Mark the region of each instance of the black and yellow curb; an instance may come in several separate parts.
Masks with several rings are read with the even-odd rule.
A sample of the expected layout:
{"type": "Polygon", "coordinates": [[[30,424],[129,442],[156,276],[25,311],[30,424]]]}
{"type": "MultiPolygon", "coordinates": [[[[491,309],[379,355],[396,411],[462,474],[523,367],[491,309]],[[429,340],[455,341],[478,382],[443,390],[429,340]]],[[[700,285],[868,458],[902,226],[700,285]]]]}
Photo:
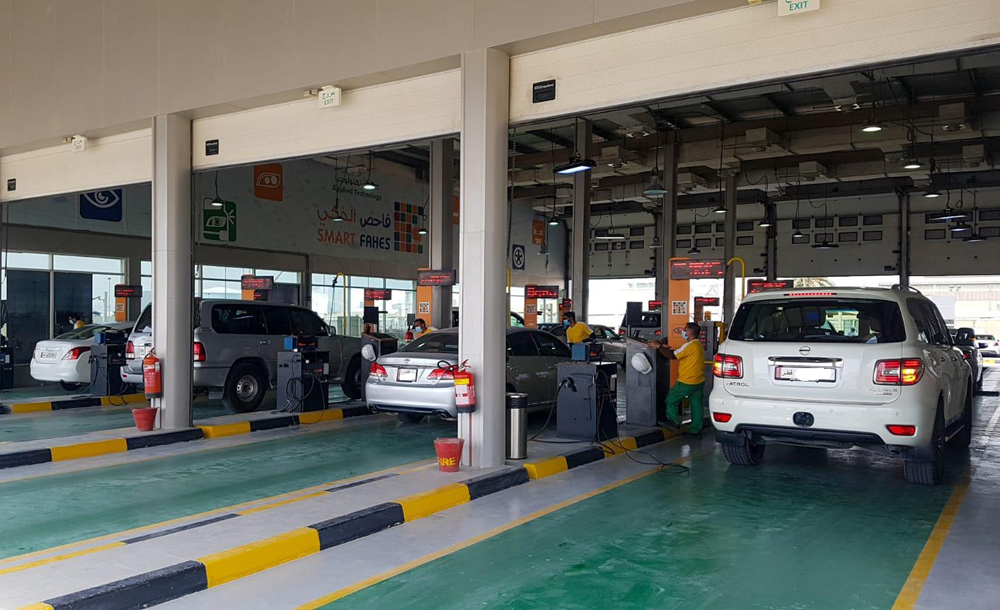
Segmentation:
{"type": "Polygon", "coordinates": [[[130,394],[119,396],[80,396],[50,401],[12,403],[8,404],[0,404],[0,413],[9,414],[18,414],[53,411],[102,406],[122,406],[146,402],[147,400],[144,394],[130,394]]]}
{"type": "Polygon", "coordinates": [[[630,451],[634,451],[678,436],[683,432],[665,428],[655,430],[633,437],[624,437],[601,443],[600,447],[594,446],[581,449],[565,454],[533,462],[525,463],[524,468],[532,480],[544,478],[571,469],[630,451]]]}
{"type": "Polygon", "coordinates": [[[95,441],[4,453],[0,453],[0,469],[93,457],[97,456],[202,439],[211,439],[259,431],[338,420],[371,414],[367,407],[360,406],[290,415],[292,414],[235,423],[197,426],[190,429],[156,432],[120,438],[104,439],[95,441]]]}
{"type": "Polygon", "coordinates": [[[51,599],[24,607],[33,610],[86,610],[145,607],[162,603],[245,577],[429,515],[530,481],[527,470],[519,465],[402,498],[396,501],[379,504],[248,544],[124,579],[51,599]]]}

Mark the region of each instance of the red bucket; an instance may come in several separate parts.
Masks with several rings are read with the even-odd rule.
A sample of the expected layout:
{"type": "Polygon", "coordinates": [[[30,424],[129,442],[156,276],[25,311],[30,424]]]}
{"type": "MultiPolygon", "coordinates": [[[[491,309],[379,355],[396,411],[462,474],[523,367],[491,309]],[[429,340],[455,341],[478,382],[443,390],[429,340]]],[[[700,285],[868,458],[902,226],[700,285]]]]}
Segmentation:
{"type": "Polygon", "coordinates": [[[440,471],[445,472],[459,472],[462,452],[464,444],[464,439],[458,438],[437,438],[434,442],[440,471]]]}
{"type": "Polygon", "coordinates": [[[132,410],[133,415],[137,429],[140,431],[149,431],[153,430],[154,424],[158,409],[156,408],[148,407],[146,408],[137,408],[132,410]]]}

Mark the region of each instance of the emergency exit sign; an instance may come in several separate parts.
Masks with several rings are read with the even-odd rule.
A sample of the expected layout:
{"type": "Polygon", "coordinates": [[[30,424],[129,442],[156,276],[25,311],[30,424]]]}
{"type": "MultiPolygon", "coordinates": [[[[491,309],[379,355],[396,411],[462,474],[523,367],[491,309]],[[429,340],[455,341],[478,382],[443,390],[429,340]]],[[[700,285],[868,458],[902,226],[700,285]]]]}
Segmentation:
{"type": "Polygon", "coordinates": [[[821,0],[778,0],[779,16],[786,16],[819,10],[821,6],[821,0]]]}

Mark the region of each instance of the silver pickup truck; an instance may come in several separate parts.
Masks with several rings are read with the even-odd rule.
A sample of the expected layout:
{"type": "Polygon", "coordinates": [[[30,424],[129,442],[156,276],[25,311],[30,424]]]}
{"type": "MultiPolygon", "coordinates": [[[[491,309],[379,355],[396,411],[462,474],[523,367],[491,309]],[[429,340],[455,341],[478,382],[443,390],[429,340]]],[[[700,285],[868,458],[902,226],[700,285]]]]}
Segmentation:
{"type": "MultiPolygon", "coordinates": [[[[329,352],[331,379],[342,384],[345,395],[355,399],[361,397],[361,342],[359,338],[339,335],[312,311],[299,306],[248,301],[197,299],[195,309],[193,358],[193,383],[195,391],[208,391],[211,396],[220,396],[227,408],[235,412],[250,412],[258,408],[268,388],[274,387],[277,375],[277,354],[282,350],[285,336],[318,336],[320,349],[329,352]]],[[[126,349],[126,366],[121,369],[123,382],[142,386],[142,360],[152,347],[152,310],[148,305],[140,316],[130,334],[126,349]]]]}

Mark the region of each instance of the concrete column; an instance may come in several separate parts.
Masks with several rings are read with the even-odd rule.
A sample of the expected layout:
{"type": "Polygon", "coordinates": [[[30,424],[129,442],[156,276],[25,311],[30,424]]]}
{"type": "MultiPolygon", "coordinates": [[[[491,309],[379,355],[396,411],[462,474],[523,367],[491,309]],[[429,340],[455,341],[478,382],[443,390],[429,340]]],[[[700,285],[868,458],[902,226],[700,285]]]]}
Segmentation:
{"type": "Polygon", "coordinates": [[[664,148],[662,183],[669,192],[662,199],[662,208],[658,221],[661,246],[656,255],[656,271],[657,299],[663,303],[661,310],[661,337],[670,338],[669,315],[670,298],[669,291],[669,260],[677,255],[675,248],[676,241],[677,209],[677,174],[678,146],[676,136],[673,132],[668,135],[664,148]]]}
{"type": "MultiPolygon", "coordinates": [[[[454,239],[453,208],[454,160],[454,146],[452,138],[431,141],[430,170],[430,226],[428,227],[430,247],[430,268],[435,269],[450,269],[454,267],[453,255],[454,239]]],[[[451,326],[452,316],[452,287],[433,287],[431,309],[433,318],[427,322],[436,328],[446,328],[451,326]]]]}
{"type": "MultiPolygon", "coordinates": [[[[591,172],[584,171],[573,174],[573,224],[572,247],[572,295],[573,309],[579,321],[586,321],[588,316],[589,300],[591,217],[591,172]]],[[[590,158],[592,135],[592,125],[590,121],[581,119],[577,121],[575,139],[577,151],[585,158],[590,158]]]]}
{"type": "MultiPolygon", "coordinates": [[[[724,237],[725,241],[724,250],[724,256],[727,262],[735,256],[736,227],[737,217],[737,173],[730,172],[725,175],[725,206],[726,212],[724,222],[724,237]]],[[[723,319],[726,326],[730,324],[734,315],[737,290],[735,278],[737,269],[743,272],[742,268],[737,262],[732,265],[727,266],[724,283],[723,319]]]]}
{"type": "Polygon", "coordinates": [[[899,266],[898,270],[899,278],[899,284],[903,287],[909,287],[910,281],[910,194],[900,191],[897,194],[899,203],[900,223],[899,250],[899,266]]]}
{"type": "Polygon", "coordinates": [[[778,222],[777,207],[773,205],[766,213],[771,215],[772,226],[766,228],[766,257],[765,276],[767,281],[777,281],[777,228],[778,222]]]}
{"type": "MultiPolygon", "coordinates": [[[[142,256],[130,255],[125,259],[126,271],[125,284],[132,285],[141,285],[141,268],[142,256]]],[[[126,300],[126,320],[135,321],[141,313],[141,298],[130,298],[126,300]]]]}
{"type": "Polygon", "coordinates": [[[506,308],[506,246],[507,206],[506,202],[509,88],[509,55],[495,49],[482,49],[462,54],[462,109],[460,187],[461,191],[460,248],[461,319],[459,345],[459,357],[475,375],[476,412],[459,416],[458,435],[465,440],[463,463],[478,468],[496,467],[505,463],[505,335],[509,314],[506,308]]]}
{"type": "Polygon", "coordinates": [[[192,426],[192,334],[193,282],[192,239],[193,235],[191,179],[191,122],[176,115],[161,115],[153,119],[152,239],[153,267],[153,346],[162,363],[163,379],[163,398],[153,400],[153,405],[160,408],[161,425],[165,430],[192,426]]]}
{"type": "Polygon", "coordinates": [[[300,293],[300,304],[305,307],[312,309],[312,263],[311,256],[307,254],[303,260],[303,267],[301,270],[300,293]]]}

